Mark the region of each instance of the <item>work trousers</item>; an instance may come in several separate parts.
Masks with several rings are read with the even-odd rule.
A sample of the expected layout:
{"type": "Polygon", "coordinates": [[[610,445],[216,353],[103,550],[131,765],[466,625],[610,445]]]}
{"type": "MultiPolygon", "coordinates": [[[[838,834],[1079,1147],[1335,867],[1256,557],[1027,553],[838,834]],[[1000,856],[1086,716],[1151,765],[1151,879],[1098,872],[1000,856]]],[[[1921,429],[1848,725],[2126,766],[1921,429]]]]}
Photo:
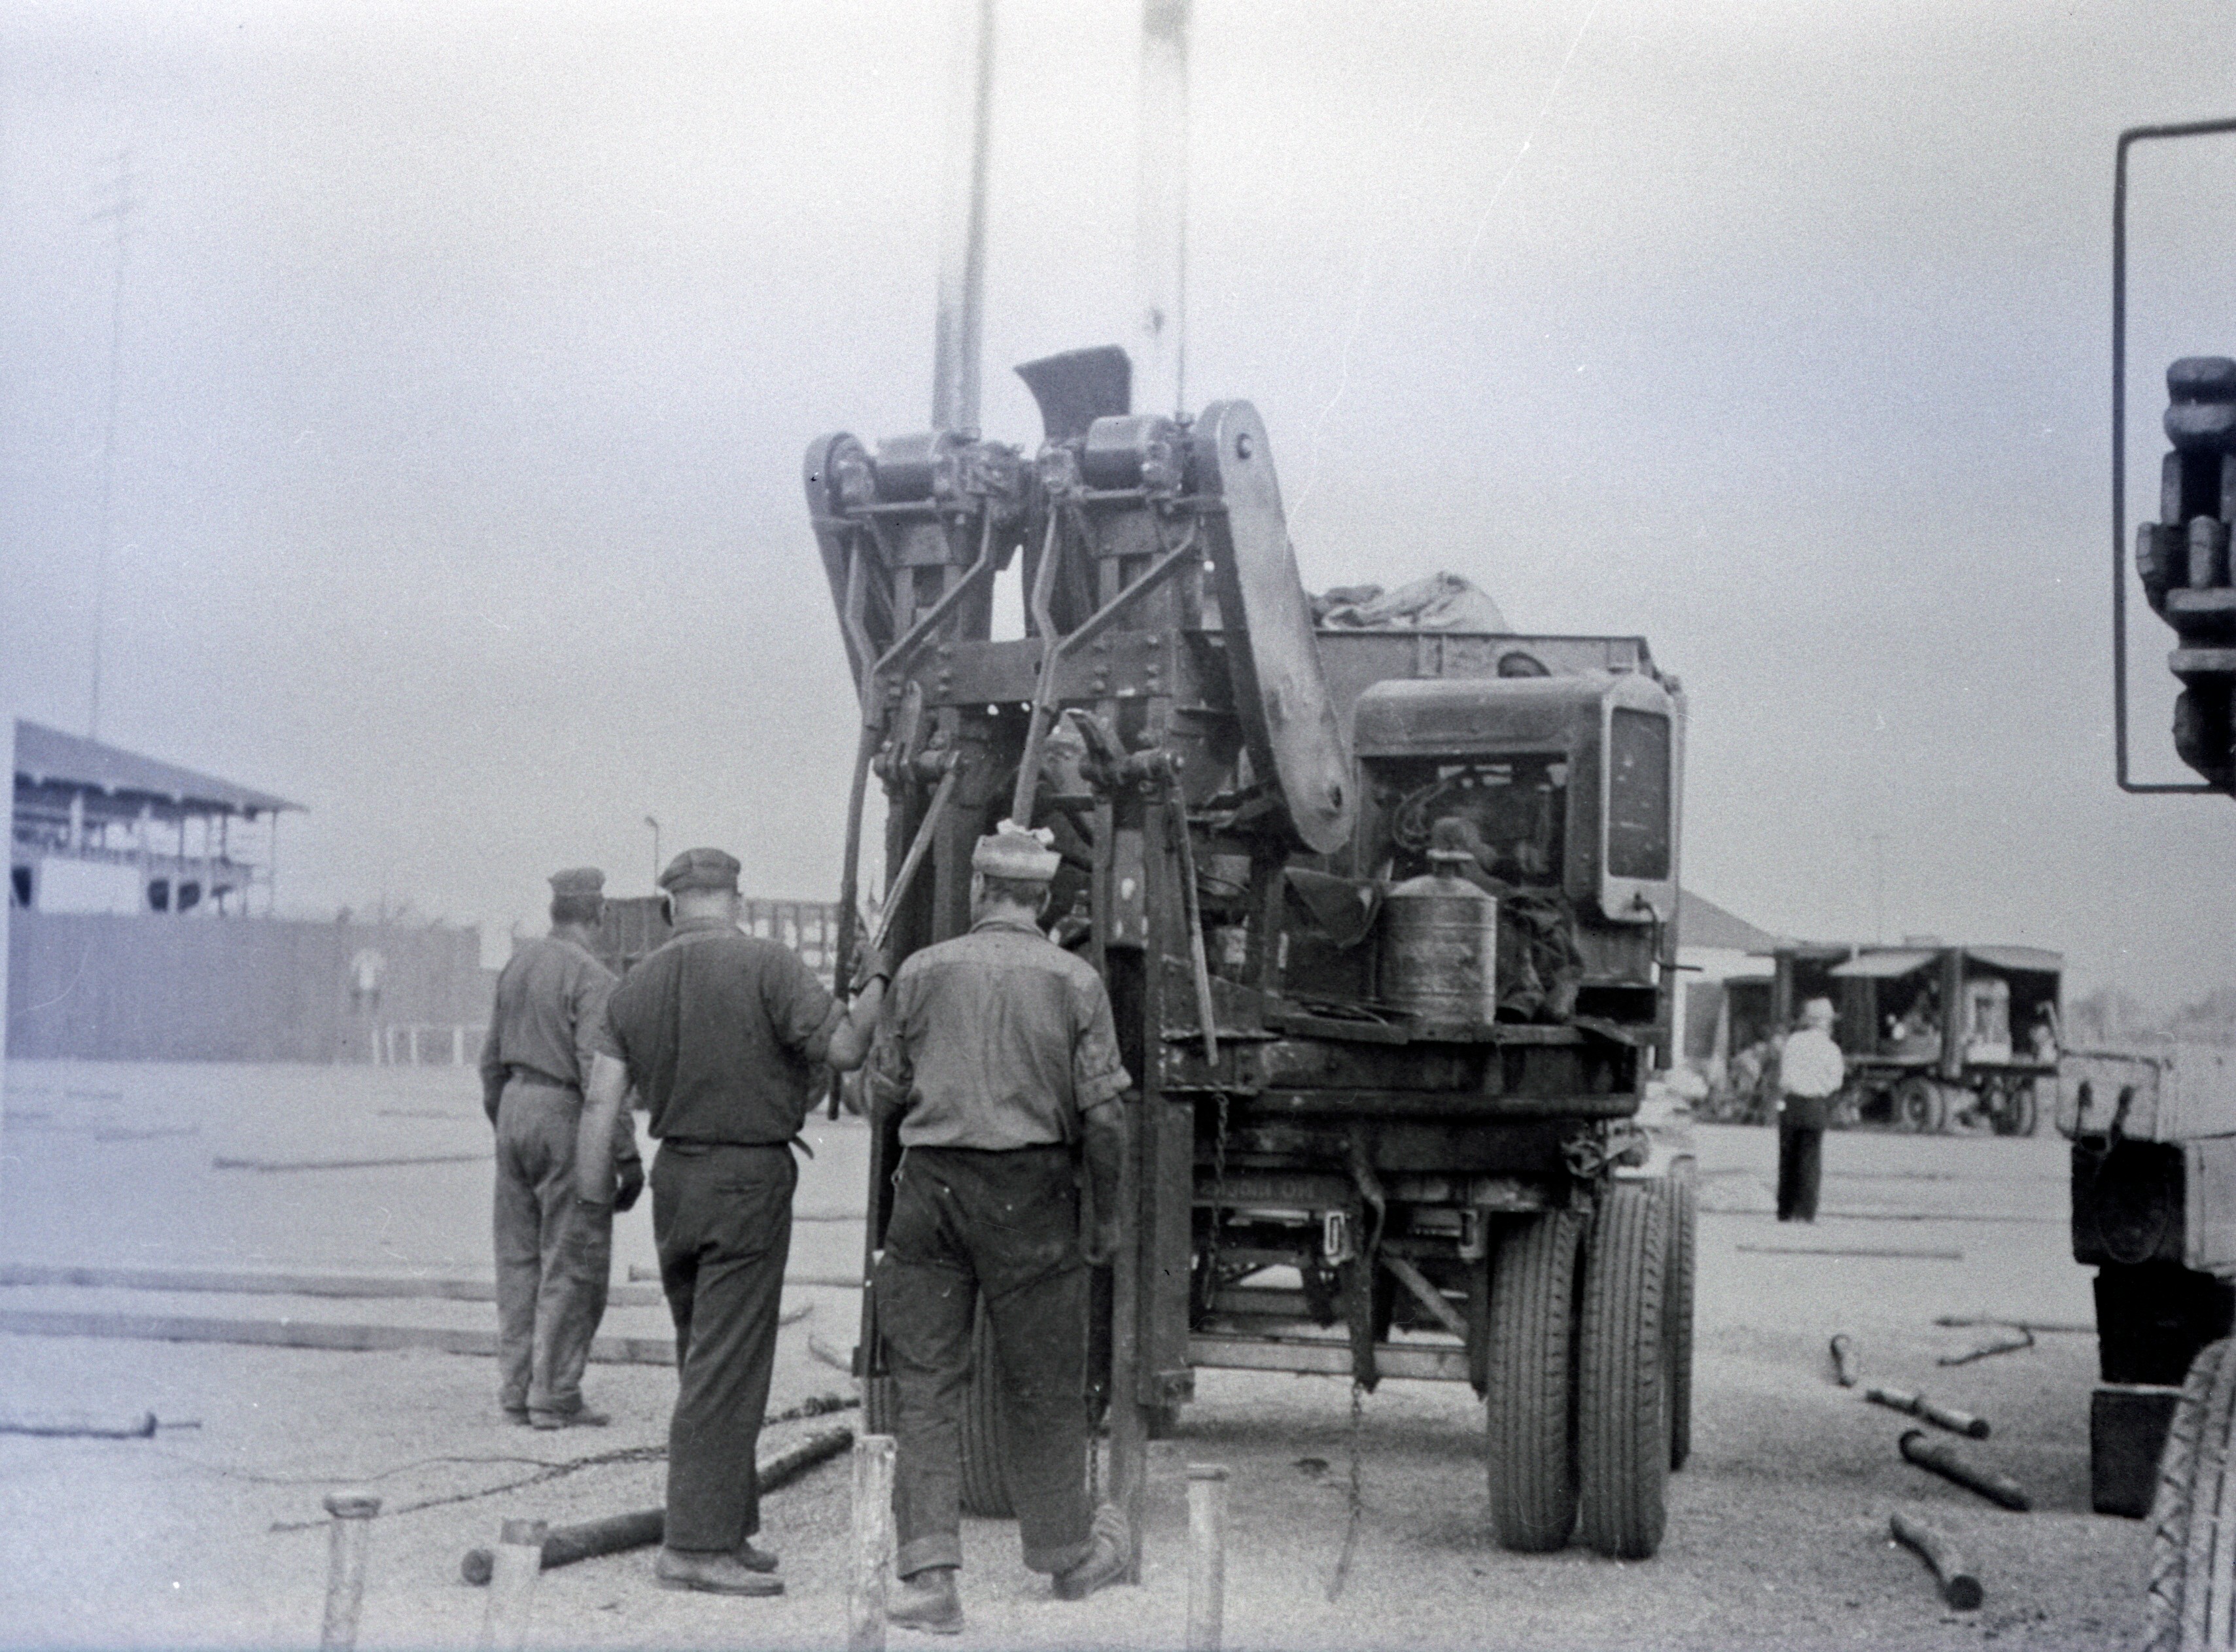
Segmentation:
{"type": "Polygon", "coordinates": [[[503,1091],[496,1124],[496,1165],[493,1216],[499,1332],[500,1403],[508,1412],[560,1416],[582,1408],[582,1376],[608,1299],[612,1216],[584,1210],[577,1202],[574,1183],[577,1129],[582,1101],[577,1092],[515,1079],[503,1091]]]}
{"type": "Polygon", "coordinates": [[[769,1395],[798,1170],[789,1147],[717,1145],[671,1142],[663,1144],[652,1170],[653,1216],[664,1291],[676,1329],[680,1389],[670,1427],[665,1542],[673,1550],[707,1553],[733,1551],[760,1530],[755,1452],[769,1395]]]}
{"type": "Polygon", "coordinates": [[[1776,1211],[1780,1221],[1797,1219],[1813,1223],[1817,1214],[1820,1179],[1825,1103],[1820,1100],[1787,1097],[1786,1109],[1779,1116],[1779,1169],[1776,1211]]]}
{"type": "Polygon", "coordinates": [[[1078,1196],[1070,1149],[1049,1145],[1002,1152],[912,1147],[904,1153],[875,1288],[878,1316],[897,1391],[896,1573],[904,1578],[927,1568],[959,1566],[960,1409],[969,1375],[974,1304],[983,1296],[996,1353],[1009,1491],[1019,1523],[1025,1565],[1041,1572],[1066,1571],[1088,1556],[1092,1513],[1086,1497],[1085,1339],[1089,1276],[1080,1251],[1078,1196]]]}

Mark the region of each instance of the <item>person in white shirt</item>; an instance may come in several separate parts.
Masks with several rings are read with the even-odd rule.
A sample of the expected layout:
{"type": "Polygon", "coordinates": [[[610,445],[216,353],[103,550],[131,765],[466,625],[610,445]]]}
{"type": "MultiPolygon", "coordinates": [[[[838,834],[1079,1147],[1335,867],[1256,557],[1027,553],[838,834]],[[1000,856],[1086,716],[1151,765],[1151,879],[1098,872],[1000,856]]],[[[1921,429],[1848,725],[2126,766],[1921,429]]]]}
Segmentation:
{"type": "Polygon", "coordinates": [[[1830,1000],[1816,997],[1804,1005],[1801,1027],[1785,1039],[1779,1062],[1778,1218],[1814,1223],[1821,1173],[1822,1139],[1834,1099],[1845,1081],[1845,1059],[1830,1032],[1837,1017],[1830,1000]]]}

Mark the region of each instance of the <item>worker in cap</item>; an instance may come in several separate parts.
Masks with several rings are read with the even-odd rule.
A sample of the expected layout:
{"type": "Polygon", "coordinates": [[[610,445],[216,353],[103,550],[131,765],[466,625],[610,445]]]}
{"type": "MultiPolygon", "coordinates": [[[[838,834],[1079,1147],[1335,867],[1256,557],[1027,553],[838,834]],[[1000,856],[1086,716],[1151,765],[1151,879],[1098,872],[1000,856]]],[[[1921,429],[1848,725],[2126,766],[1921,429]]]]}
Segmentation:
{"type": "Polygon", "coordinates": [[[1830,999],[1817,996],[1804,1003],[1801,1026],[1786,1038],[1779,1056],[1778,1218],[1814,1223],[1821,1180],[1822,1138],[1845,1078],[1845,1058],[1832,1034],[1837,1016],[1830,999]]]}
{"type": "Polygon", "coordinates": [[[624,1111],[609,1122],[608,1199],[602,1209],[585,1207],[575,1199],[577,1138],[593,1044],[615,977],[594,953],[602,914],[603,874],[581,867],[551,875],[550,934],[520,945],[501,974],[480,1064],[485,1110],[497,1133],[493,1212],[499,1329],[499,1403],[509,1419],[545,1429],[606,1423],[607,1416],[585,1407],[581,1386],[589,1352],[606,1306],[613,1212],[631,1208],[645,1183],[629,1115],[624,1111]]]}
{"type": "Polygon", "coordinates": [[[751,1541],[760,1531],[755,1459],[770,1387],[797,1173],[791,1149],[810,1105],[811,1082],[822,1065],[846,1072],[862,1065],[891,974],[875,949],[865,951],[848,1013],[790,948],[740,932],[740,861],[720,849],[702,847],[677,855],[658,878],[673,903],[674,934],[635,967],[608,998],[584,1111],[578,1166],[579,1197],[594,1205],[610,1183],[598,1159],[626,1092],[633,1086],[660,1149],[652,1170],[653,1218],[664,1293],[676,1328],[680,1384],[670,1427],[664,1539],[654,1572],[667,1586],[749,1596],[781,1594],[777,1555],[751,1541]]]}
{"type": "Polygon", "coordinates": [[[983,1301],[999,1362],[1005,1474],[1028,1568],[1051,1575],[1060,1597],[1079,1599],[1124,1574],[1132,1543],[1116,1509],[1090,1509],[1084,1489],[1088,1443],[1084,1371],[1089,1268],[1114,1255],[1124,1127],[1121,1097],[1129,1087],[1103,982],[1089,964],[1045,939],[1039,927],[1060,860],[1045,835],[1003,824],[973,849],[970,932],[916,952],[901,966],[870,1063],[872,1105],[898,1110],[903,1153],[873,1292],[898,1400],[895,1505],[900,1590],[888,1599],[889,1622],[942,1634],[961,1629],[958,1406],[970,1367],[974,1307],[983,1301]],[[1078,1181],[1082,1161],[1095,1219],[1082,1244],[1078,1181]]]}

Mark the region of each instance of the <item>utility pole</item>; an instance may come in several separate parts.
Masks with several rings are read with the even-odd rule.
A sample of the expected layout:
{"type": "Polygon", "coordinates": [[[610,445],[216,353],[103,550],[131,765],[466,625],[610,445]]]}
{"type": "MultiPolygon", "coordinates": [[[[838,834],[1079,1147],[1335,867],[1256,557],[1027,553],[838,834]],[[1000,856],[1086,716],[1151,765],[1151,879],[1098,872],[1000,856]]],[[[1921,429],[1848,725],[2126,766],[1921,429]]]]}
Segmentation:
{"type": "Polygon", "coordinates": [[[1188,30],[1191,0],[1143,0],[1139,98],[1137,215],[1135,251],[1137,311],[1132,345],[1136,410],[1179,416],[1184,411],[1188,117],[1188,30]]]}
{"type": "Polygon", "coordinates": [[[957,63],[950,93],[935,329],[932,422],[936,430],[976,433],[978,429],[985,252],[986,203],[995,26],[994,0],[957,0],[957,63]]]}
{"type": "Polygon", "coordinates": [[[652,888],[655,894],[659,891],[659,879],[662,866],[661,849],[661,823],[656,817],[648,814],[642,819],[652,833],[652,888]]]}
{"type": "Polygon", "coordinates": [[[132,195],[132,154],[128,148],[105,158],[103,164],[116,168],[110,200],[82,220],[88,223],[108,221],[114,226],[114,270],[104,438],[100,473],[98,529],[95,550],[94,616],[88,725],[89,738],[99,739],[102,654],[107,575],[112,553],[113,495],[121,383],[121,333],[130,219],[138,204],[132,195]]]}
{"type": "Polygon", "coordinates": [[[1871,834],[1869,838],[1874,851],[1874,934],[1876,943],[1884,944],[1885,939],[1884,914],[1884,849],[1887,835],[1881,832],[1871,834]]]}

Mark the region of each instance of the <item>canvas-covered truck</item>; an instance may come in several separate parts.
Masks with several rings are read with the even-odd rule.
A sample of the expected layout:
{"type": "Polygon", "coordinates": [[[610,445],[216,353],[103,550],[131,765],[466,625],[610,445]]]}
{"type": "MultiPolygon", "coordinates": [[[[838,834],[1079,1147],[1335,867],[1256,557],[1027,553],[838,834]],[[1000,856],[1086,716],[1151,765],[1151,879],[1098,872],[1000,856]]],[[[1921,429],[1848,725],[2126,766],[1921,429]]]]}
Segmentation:
{"type": "Polygon", "coordinates": [[[1847,1062],[1841,1120],[1928,1134],[1969,1127],[2003,1135],[2033,1135],[2057,1072],[2062,958],[2037,947],[1917,941],[1901,946],[1800,941],[1775,949],[1771,977],[1757,989],[1766,1029],[1790,1029],[1808,999],[1831,1000],[1838,1015],[1833,1034],[1847,1062]]]}
{"type": "MultiPolygon", "coordinates": [[[[886,793],[885,934],[894,959],[967,928],[970,846],[1003,817],[1050,831],[1065,863],[1053,888],[1053,934],[1091,960],[1108,984],[1134,1092],[1120,1253],[1097,1299],[1093,1341],[1116,1500],[1137,1503],[1150,1433],[1172,1426],[1207,1368],[1322,1373],[1369,1392],[1388,1377],[1469,1384],[1486,1402],[1492,1524],[1511,1549],[1557,1549],[1576,1531],[1607,1555],[1650,1556],[1663,1536],[1665,1477],[1689,1450],[1693,1203],[1689,1163],[1652,1144],[1634,1117],[1669,1032],[1685,717],[1683,696],[1636,637],[1316,629],[1290,545],[1266,429],[1246,402],[1215,403],[1187,422],[1130,413],[1124,353],[1094,349],[1024,366],[1046,427],[1036,451],[943,432],[867,443],[836,434],[810,446],[805,484],[862,712],[841,918],[853,917],[864,792],[873,777],[886,793]],[[991,635],[995,580],[1016,567],[1024,634],[991,635]]],[[[990,1350],[982,1328],[963,1433],[965,1504],[983,1514],[1008,1510],[990,1350]]],[[[889,1208],[894,1121],[874,1118],[866,1260],[874,1261],[889,1208]]],[[[857,1360],[874,1426],[891,1403],[873,1301],[867,1297],[857,1360]]]]}

